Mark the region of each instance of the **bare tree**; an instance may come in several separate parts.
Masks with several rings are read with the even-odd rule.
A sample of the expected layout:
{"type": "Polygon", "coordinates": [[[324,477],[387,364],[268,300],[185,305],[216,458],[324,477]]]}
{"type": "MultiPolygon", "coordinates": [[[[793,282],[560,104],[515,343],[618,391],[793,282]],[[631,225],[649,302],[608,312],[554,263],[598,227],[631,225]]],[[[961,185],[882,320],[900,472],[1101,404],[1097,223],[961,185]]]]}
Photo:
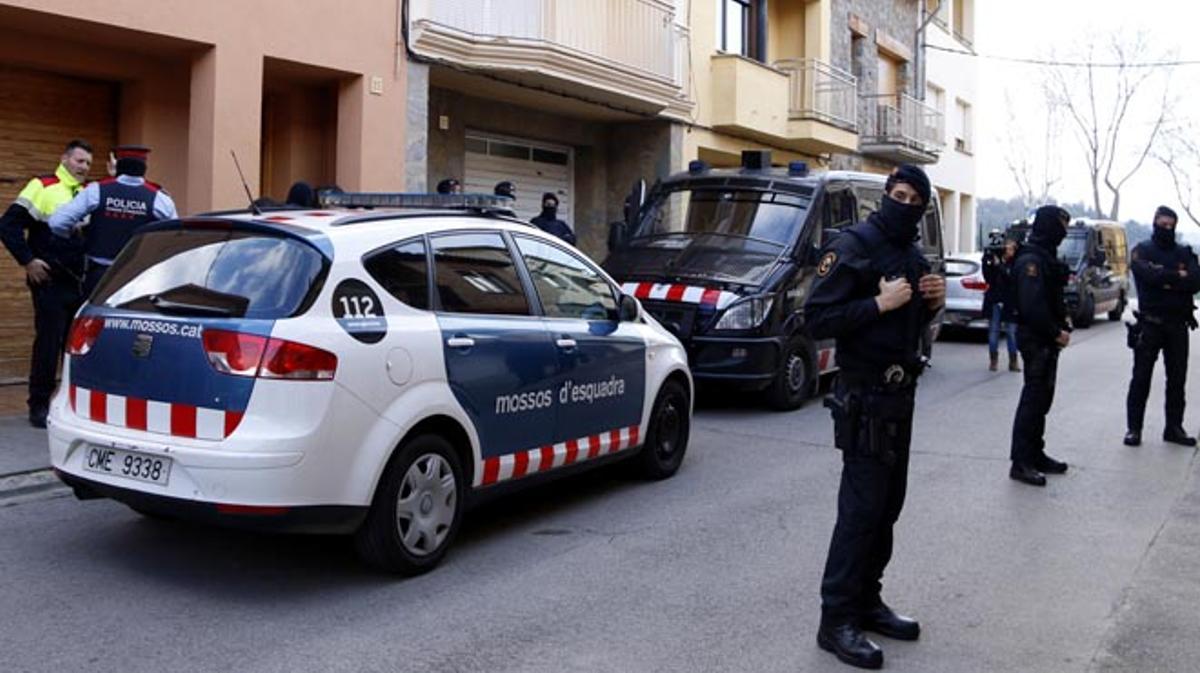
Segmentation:
{"type": "Polygon", "coordinates": [[[1192,222],[1200,226],[1200,192],[1195,184],[1200,177],[1200,144],[1195,139],[1194,131],[1183,125],[1176,125],[1164,134],[1164,141],[1154,154],[1155,158],[1163,164],[1171,176],[1178,200],[1185,213],[1192,222]]]}
{"type": "Polygon", "coordinates": [[[1018,188],[1023,207],[1027,210],[1051,201],[1051,192],[1061,179],[1061,168],[1057,146],[1060,135],[1061,113],[1057,105],[1045,100],[1020,104],[1014,103],[1010,91],[1005,92],[1005,102],[1008,117],[1003,140],[1005,148],[1004,159],[1007,168],[1018,188]],[[1043,149],[1039,150],[1029,142],[1029,128],[1019,120],[1016,112],[1019,107],[1041,104],[1044,109],[1045,125],[1041,128],[1043,149]]]}
{"type": "Polygon", "coordinates": [[[1143,31],[1131,36],[1120,34],[1111,35],[1100,50],[1095,46],[1103,41],[1093,36],[1088,39],[1080,52],[1085,66],[1079,68],[1045,67],[1043,88],[1047,101],[1062,108],[1081,145],[1092,188],[1093,204],[1097,212],[1106,213],[1114,221],[1120,217],[1121,191],[1129,180],[1140,171],[1161,139],[1169,118],[1170,67],[1144,67],[1147,62],[1168,60],[1169,56],[1150,53],[1150,41],[1143,31]]]}

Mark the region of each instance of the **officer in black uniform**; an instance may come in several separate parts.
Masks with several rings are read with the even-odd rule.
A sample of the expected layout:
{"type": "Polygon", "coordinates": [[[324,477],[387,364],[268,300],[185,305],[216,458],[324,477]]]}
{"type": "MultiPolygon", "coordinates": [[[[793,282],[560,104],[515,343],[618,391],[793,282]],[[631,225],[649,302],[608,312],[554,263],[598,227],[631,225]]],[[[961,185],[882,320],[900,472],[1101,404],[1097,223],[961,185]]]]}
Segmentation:
{"type": "Polygon", "coordinates": [[[892,554],[893,528],[905,499],[916,382],[925,365],[920,339],[945,299],[945,280],[933,272],[916,241],[931,195],[930,181],[920,168],[903,164],[888,177],[880,210],[835,237],[823,252],[805,309],[807,327],[815,339],[835,337],[838,377],[826,403],[833,413],[836,446],[843,451],[843,468],[838,499],[838,513],[821,586],[822,614],[817,639],[819,646],[851,665],[866,668],[882,667],[883,652],[863,634],[868,631],[910,641],[919,638],[919,623],[892,611],[881,599],[881,578],[892,554]]]}
{"type": "Polygon", "coordinates": [[[461,182],[453,178],[446,178],[438,182],[436,189],[436,193],[441,194],[461,194],[462,192],[461,182]]]}
{"type": "Polygon", "coordinates": [[[531,223],[540,229],[555,236],[564,241],[573,245],[577,243],[576,236],[567,223],[557,217],[557,211],[559,203],[558,197],[552,192],[545,192],[542,198],[542,212],[531,220],[531,223]]]}
{"type": "Polygon", "coordinates": [[[1166,423],[1163,434],[1164,441],[1195,447],[1197,439],[1187,435],[1183,425],[1185,402],[1184,390],[1188,363],[1189,337],[1187,328],[1196,329],[1193,295],[1200,291],[1200,267],[1192,247],[1175,243],[1175,230],[1178,218],[1173,210],[1162,205],[1155,213],[1152,239],[1136,246],[1131,254],[1131,264],[1138,292],[1139,310],[1135,312],[1138,322],[1131,328],[1130,343],[1134,350],[1134,367],[1127,398],[1127,432],[1123,443],[1132,446],[1139,445],[1152,372],[1161,349],[1166,373],[1166,423]]]}
{"type": "Polygon", "coordinates": [[[1042,486],[1046,484],[1045,473],[1060,474],[1067,472],[1068,465],[1049,456],[1044,451],[1045,420],[1053,401],[1059,352],[1069,344],[1071,328],[1067,316],[1063,293],[1070,271],[1058,258],[1057,248],[1066,235],[1070,214],[1060,207],[1049,205],[1037,209],[1026,245],[1019,249],[1014,265],[1014,291],[1019,349],[1025,364],[1024,384],[1015,417],[1012,436],[1010,478],[1031,485],[1042,486]]]}

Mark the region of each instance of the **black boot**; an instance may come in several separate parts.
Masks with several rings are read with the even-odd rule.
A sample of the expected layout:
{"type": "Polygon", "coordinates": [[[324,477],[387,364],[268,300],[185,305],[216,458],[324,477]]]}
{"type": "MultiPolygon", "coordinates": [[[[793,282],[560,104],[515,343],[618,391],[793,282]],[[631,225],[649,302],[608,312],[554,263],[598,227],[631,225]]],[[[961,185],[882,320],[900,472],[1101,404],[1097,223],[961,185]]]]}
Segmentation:
{"type": "Polygon", "coordinates": [[[1126,446],[1141,446],[1141,430],[1130,430],[1127,431],[1123,441],[1126,446]]]}
{"type": "Polygon", "coordinates": [[[1020,482],[1035,486],[1046,486],[1046,479],[1044,474],[1033,467],[1022,463],[1013,463],[1010,472],[1010,478],[1020,482]]]}
{"type": "Polygon", "coordinates": [[[860,623],[863,630],[873,632],[893,639],[911,641],[918,640],[920,633],[920,623],[914,619],[898,614],[885,604],[882,604],[864,613],[860,619],[860,623]]]}
{"type": "Polygon", "coordinates": [[[883,664],[883,651],[865,636],[862,630],[852,623],[843,621],[835,622],[827,622],[823,619],[817,635],[817,641],[820,648],[832,653],[842,662],[857,667],[867,669],[880,669],[883,664]]]}
{"type": "Polygon", "coordinates": [[[1166,429],[1163,434],[1163,440],[1167,442],[1173,443],[1189,447],[1196,447],[1197,441],[1194,437],[1188,436],[1185,430],[1180,426],[1173,426],[1166,429]]]}
{"type": "Polygon", "coordinates": [[[1063,474],[1067,472],[1068,468],[1068,464],[1057,460],[1045,454],[1041,454],[1035,464],[1036,469],[1046,474],[1063,474]]]}

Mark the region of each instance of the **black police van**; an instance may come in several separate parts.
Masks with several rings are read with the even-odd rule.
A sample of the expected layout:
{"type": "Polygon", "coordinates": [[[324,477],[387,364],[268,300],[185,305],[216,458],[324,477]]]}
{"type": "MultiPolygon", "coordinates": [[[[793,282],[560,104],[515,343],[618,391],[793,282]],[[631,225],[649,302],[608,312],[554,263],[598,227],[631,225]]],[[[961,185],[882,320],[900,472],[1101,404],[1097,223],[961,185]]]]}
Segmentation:
{"type": "MultiPolygon", "coordinates": [[[[626,221],[613,224],[604,268],[658,320],[678,336],[688,350],[691,370],[697,384],[764,392],[769,406],[783,410],[796,408],[816,392],[820,376],[834,370],[833,340],[815,342],[805,332],[803,308],[820,259],[819,249],[832,237],[880,207],[886,176],[842,171],[811,173],[803,162],[794,162],[786,168],[771,167],[769,152],[747,151],[739,169],[712,169],[702,162],[692,162],[687,171],[658,182],[644,197],[638,186],[626,201],[626,221]]],[[[944,266],[938,199],[933,198],[922,228],[921,244],[935,271],[942,273],[944,266]]],[[[940,315],[924,338],[926,354],[940,327],[940,315]]]]}

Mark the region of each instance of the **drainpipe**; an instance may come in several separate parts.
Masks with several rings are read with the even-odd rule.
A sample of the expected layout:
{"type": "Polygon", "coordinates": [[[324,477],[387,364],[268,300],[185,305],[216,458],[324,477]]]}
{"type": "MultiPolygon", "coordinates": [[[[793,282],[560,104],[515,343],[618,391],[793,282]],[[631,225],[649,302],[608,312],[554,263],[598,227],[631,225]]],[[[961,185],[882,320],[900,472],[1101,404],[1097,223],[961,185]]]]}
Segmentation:
{"type": "Polygon", "coordinates": [[[926,41],[926,30],[929,24],[940,11],[942,6],[942,0],[938,1],[932,13],[927,12],[925,0],[918,0],[919,10],[919,26],[916,31],[915,38],[914,74],[915,82],[913,95],[917,100],[924,101],[926,96],[927,62],[925,53],[926,41]]]}
{"type": "Polygon", "coordinates": [[[756,23],[757,37],[755,47],[755,57],[761,63],[767,64],[768,54],[769,54],[767,41],[768,39],[768,0],[761,0],[756,9],[756,23]]]}

